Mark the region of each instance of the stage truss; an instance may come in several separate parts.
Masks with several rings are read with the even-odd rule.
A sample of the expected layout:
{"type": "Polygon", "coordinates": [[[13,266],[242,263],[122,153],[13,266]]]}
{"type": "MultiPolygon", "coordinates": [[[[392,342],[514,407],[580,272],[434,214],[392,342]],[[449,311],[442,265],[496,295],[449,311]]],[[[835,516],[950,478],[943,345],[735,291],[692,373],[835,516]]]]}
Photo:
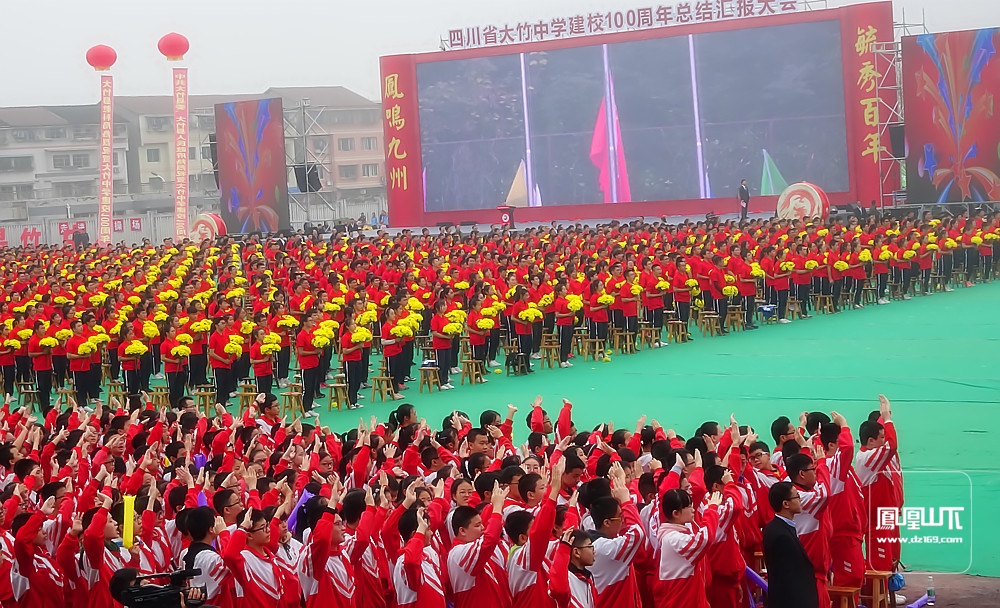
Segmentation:
{"type": "Polygon", "coordinates": [[[901,21],[894,24],[894,41],[887,43],[875,43],[874,50],[876,72],[880,75],[876,85],[879,144],[877,155],[880,178],[880,199],[877,205],[882,208],[907,204],[906,191],[906,150],[894,150],[891,144],[893,132],[904,128],[904,105],[903,90],[904,80],[902,66],[901,37],[928,33],[922,10],[920,23],[907,23],[905,9],[901,11],[901,21]],[[898,184],[898,189],[893,187],[898,184]]]}

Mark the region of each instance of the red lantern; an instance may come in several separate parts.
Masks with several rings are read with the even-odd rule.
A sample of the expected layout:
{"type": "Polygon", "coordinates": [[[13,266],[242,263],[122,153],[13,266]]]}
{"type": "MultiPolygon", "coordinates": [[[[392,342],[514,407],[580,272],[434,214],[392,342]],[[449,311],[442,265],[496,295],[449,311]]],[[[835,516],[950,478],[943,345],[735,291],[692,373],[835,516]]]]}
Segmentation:
{"type": "Polygon", "coordinates": [[[177,61],[182,60],[184,55],[189,51],[189,40],[184,36],[177,33],[169,33],[161,38],[158,43],[158,49],[169,61],[177,61]]]}
{"type": "Polygon", "coordinates": [[[86,54],[86,61],[97,71],[107,71],[114,65],[117,59],[117,55],[114,49],[105,45],[96,45],[88,50],[86,54]]]}

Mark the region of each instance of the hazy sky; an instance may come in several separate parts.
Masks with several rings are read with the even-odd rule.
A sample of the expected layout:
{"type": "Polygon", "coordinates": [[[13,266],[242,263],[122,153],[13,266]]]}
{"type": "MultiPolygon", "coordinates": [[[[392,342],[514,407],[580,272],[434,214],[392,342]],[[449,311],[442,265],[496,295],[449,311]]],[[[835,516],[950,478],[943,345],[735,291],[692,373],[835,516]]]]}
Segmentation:
{"type": "MultiPolygon", "coordinates": [[[[173,30],[189,37],[192,46],[185,63],[191,70],[191,92],[195,94],[257,93],[271,86],[343,85],[373,99],[378,97],[378,57],[385,54],[434,51],[449,29],[492,23],[534,21],[593,10],[624,9],[658,5],[656,1],[630,0],[43,0],[0,0],[0,15],[5,26],[0,41],[0,106],[96,103],[99,78],[84,60],[86,49],[95,44],[111,44],[119,55],[114,71],[117,95],[169,94],[169,65],[156,49],[158,38],[173,30]]],[[[1000,25],[1000,0],[895,0],[897,21],[902,7],[907,11],[907,21],[918,21],[924,8],[928,29],[939,31],[1000,25]]],[[[849,0],[829,0],[830,7],[856,3],[849,0]]]]}

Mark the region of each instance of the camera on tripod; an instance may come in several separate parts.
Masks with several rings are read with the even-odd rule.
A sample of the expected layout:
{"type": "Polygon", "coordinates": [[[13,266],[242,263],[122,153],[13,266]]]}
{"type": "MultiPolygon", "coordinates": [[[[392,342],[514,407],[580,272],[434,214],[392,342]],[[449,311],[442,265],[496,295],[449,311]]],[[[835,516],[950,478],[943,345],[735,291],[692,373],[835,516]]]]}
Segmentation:
{"type": "Polygon", "coordinates": [[[203,603],[206,596],[206,587],[189,587],[188,580],[201,574],[200,568],[140,576],[138,570],[131,568],[123,568],[114,574],[109,584],[111,597],[127,608],[211,608],[203,603]],[[151,582],[167,580],[167,584],[151,582]],[[200,593],[191,594],[192,590],[200,590],[200,593]]]}

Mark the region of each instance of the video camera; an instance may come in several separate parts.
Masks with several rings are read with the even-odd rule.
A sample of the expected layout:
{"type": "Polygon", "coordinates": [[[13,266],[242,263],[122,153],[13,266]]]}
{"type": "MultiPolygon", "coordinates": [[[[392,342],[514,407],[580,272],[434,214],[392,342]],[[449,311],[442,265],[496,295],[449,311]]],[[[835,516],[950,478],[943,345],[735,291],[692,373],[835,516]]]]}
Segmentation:
{"type": "Polygon", "coordinates": [[[114,574],[109,584],[111,597],[127,608],[182,608],[211,608],[203,603],[206,596],[206,587],[190,587],[187,583],[192,577],[200,575],[202,571],[198,568],[140,576],[135,568],[123,568],[114,574]],[[201,599],[191,599],[190,592],[194,589],[201,589],[201,599]],[[160,580],[166,579],[170,582],[164,585],[145,581],[160,580]]]}

